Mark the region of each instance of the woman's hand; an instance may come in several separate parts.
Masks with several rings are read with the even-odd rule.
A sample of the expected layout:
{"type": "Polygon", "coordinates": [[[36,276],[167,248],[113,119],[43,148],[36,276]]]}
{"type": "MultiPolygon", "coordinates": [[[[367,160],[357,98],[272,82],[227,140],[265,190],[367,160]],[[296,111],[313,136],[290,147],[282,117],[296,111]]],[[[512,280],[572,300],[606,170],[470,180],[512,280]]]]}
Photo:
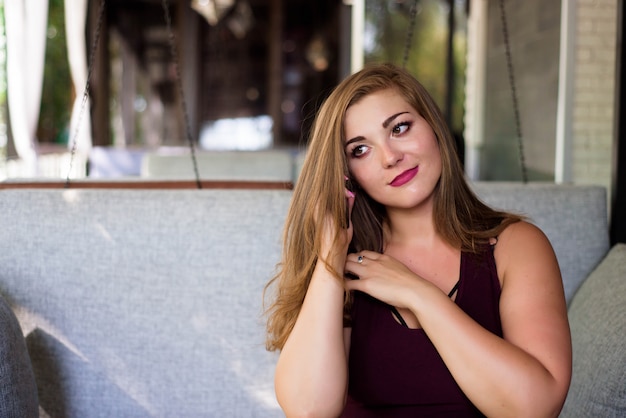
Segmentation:
{"type": "Polygon", "coordinates": [[[359,290],[390,305],[400,308],[410,308],[410,303],[416,300],[416,292],[423,286],[434,286],[414,273],[398,260],[388,255],[370,251],[361,251],[361,252],[348,255],[345,265],[345,271],[358,276],[358,280],[346,280],[346,289],[351,290],[359,290]]]}
{"type": "Polygon", "coordinates": [[[342,228],[338,226],[333,218],[330,214],[326,215],[322,226],[321,255],[326,262],[334,267],[339,271],[342,271],[341,267],[343,266],[350,242],[351,242],[353,233],[353,226],[350,218],[354,204],[355,198],[354,193],[347,189],[344,189],[347,207],[348,228],[342,228]]]}

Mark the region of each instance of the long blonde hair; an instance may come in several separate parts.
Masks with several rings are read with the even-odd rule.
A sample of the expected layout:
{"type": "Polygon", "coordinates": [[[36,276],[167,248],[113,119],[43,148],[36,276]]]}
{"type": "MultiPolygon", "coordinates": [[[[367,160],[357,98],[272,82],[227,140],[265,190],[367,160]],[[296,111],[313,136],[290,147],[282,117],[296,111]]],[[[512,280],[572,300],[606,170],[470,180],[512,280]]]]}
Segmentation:
{"type": "MultiPolygon", "coordinates": [[[[296,321],[320,253],[321,231],[319,221],[329,214],[337,227],[337,238],[341,228],[346,228],[346,205],[344,176],[349,176],[344,146],[344,122],[347,109],[367,95],[383,90],[393,88],[430,124],[438,141],[442,164],[442,173],[435,190],[433,218],[436,229],[448,242],[464,251],[477,252],[481,244],[498,235],[508,225],[519,220],[518,216],[493,210],[480,201],[469,187],[457,154],[454,140],[437,105],[422,85],[406,71],[391,64],[372,64],[347,78],[336,87],[319,109],[310,134],[307,154],[294,190],[284,229],[282,259],[278,266],[277,273],[266,286],[266,293],[271,287],[274,292],[273,301],[266,311],[268,317],[266,347],[270,351],[282,349],[296,321]]],[[[358,190],[352,214],[353,232],[351,251],[369,250],[382,251],[382,229],[385,218],[385,208],[372,199],[362,190],[358,190]]],[[[343,272],[333,272],[338,280],[343,280],[343,272]]]]}

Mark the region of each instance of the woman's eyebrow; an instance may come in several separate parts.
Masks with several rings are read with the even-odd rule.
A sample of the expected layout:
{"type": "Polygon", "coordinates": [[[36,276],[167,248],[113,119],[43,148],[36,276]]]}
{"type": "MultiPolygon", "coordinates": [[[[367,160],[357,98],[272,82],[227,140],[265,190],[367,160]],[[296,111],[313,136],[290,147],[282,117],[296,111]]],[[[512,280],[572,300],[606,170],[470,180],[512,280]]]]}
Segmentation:
{"type": "Polygon", "coordinates": [[[346,141],[344,147],[346,147],[351,144],[351,143],[360,141],[364,139],[364,137],[362,136],[358,136],[346,141]]]}
{"type": "Polygon", "coordinates": [[[406,111],[402,112],[400,112],[393,115],[386,119],[382,124],[383,128],[387,128],[391,123],[391,122],[399,116],[403,114],[410,113],[406,111]]]}
{"type": "MultiPolygon", "coordinates": [[[[407,111],[403,111],[390,116],[382,123],[383,128],[387,128],[399,115],[410,113],[407,111]]],[[[357,142],[362,140],[365,138],[362,136],[358,136],[346,141],[346,142],[344,146],[347,146],[354,142],[357,142]]]]}

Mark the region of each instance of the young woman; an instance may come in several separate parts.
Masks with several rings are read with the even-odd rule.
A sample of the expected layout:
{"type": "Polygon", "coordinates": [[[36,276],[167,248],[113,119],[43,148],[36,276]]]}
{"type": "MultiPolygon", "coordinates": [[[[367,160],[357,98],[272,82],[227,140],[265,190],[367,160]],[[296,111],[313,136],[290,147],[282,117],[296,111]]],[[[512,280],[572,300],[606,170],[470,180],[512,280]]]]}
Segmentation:
{"type": "Polygon", "coordinates": [[[275,296],[268,310],[268,350],[280,350],[275,377],[276,397],[287,416],[328,417],[476,417],[557,417],[566,396],[571,376],[571,344],[560,271],[550,243],[538,228],[513,214],[493,210],[479,200],[468,185],[455,150],[454,141],[433,99],[409,73],[390,64],[371,65],[344,80],[321,106],[312,130],[307,156],[299,178],[285,226],[283,258],[276,276],[268,285],[275,296]]]}

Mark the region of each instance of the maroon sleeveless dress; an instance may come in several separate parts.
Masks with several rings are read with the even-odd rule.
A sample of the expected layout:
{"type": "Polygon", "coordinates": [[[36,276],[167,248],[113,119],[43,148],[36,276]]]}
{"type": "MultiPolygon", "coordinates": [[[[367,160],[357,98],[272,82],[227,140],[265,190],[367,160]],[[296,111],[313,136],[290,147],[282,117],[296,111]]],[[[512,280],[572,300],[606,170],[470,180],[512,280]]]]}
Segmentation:
{"type": "MultiPolygon", "coordinates": [[[[392,314],[390,306],[360,292],[353,294],[351,344],[349,362],[348,398],[342,417],[479,417],[483,416],[462,392],[423,329],[410,329],[398,323],[392,314]]],[[[497,335],[502,336],[501,323],[499,313],[500,284],[497,275],[492,245],[478,254],[462,252],[461,256],[460,279],[455,303],[483,327],[497,335]]]]}

